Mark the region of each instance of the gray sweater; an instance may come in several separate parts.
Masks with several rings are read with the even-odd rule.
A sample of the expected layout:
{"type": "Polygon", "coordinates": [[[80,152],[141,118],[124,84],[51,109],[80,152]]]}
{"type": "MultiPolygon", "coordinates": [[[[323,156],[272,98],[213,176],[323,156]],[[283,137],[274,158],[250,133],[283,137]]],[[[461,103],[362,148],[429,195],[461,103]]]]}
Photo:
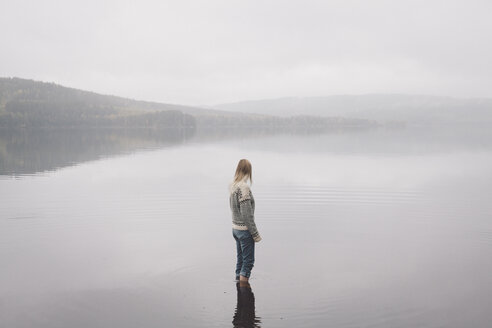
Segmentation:
{"type": "Polygon", "coordinates": [[[255,203],[252,193],[249,186],[246,182],[241,181],[237,184],[230,186],[230,196],[229,201],[232,214],[232,220],[233,228],[239,230],[249,230],[255,242],[259,242],[261,238],[256,226],[254,217],[255,203]]]}

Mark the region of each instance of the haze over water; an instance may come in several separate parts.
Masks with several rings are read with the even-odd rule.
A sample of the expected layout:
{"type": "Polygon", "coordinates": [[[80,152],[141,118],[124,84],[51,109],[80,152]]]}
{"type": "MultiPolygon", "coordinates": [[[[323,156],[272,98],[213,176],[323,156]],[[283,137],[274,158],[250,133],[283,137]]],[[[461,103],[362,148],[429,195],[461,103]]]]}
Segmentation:
{"type": "Polygon", "coordinates": [[[0,177],[0,263],[0,318],[4,327],[230,327],[242,317],[245,327],[489,327],[492,317],[490,306],[492,299],[492,203],[492,134],[487,129],[437,130],[407,128],[395,130],[379,129],[307,135],[280,134],[215,137],[144,137],[92,134],[92,138],[57,137],[63,144],[40,144],[38,140],[52,140],[45,135],[1,135],[3,147],[0,177]],[[253,294],[238,293],[234,280],[235,243],[232,235],[227,186],[241,157],[252,161],[257,226],[264,239],[256,247],[256,263],[250,280],[253,294]]]}

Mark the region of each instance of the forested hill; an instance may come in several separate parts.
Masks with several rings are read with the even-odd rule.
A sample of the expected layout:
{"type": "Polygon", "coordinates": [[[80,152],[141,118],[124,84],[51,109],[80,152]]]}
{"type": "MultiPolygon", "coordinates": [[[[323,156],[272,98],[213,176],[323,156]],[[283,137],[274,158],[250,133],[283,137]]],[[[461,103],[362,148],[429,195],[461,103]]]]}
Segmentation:
{"type": "Polygon", "coordinates": [[[176,105],[139,101],[113,96],[103,95],[95,93],[61,86],[55,84],[17,78],[0,78],[0,126],[16,127],[20,126],[31,127],[54,126],[134,126],[195,126],[195,118],[188,113],[197,111],[197,109],[176,105]]]}
{"type": "Polygon", "coordinates": [[[288,130],[303,129],[330,129],[344,127],[371,127],[377,125],[375,121],[353,118],[327,117],[320,117],[301,115],[290,117],[283,117],[261,114],[233,112],[223,110],[207,109],[187,106],[141,101],[95,93],[61,86],[55,84],[17,78],[0,78],[0,127],[16,128],[21,127],[133,127],[156,128],[236,127],[245,128],[279,128],[288,130]]]}

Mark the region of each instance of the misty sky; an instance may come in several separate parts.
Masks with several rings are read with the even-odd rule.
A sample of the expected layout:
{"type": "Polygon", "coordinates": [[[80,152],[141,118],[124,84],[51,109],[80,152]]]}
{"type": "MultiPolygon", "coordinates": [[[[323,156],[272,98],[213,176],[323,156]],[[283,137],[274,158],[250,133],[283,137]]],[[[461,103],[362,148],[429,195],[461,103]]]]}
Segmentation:
{"type": "Polygon", "coordinates": [[[492,1],[418,1],[349,1],[236,0],[110,1],[44,1],[0,0],[0,76],[14,76],[58,83],[67,86],[138,99],[194,105],[211,105],[223,102],[290,96],[320,96],[338,94],[382,93],[412,93],[472,97],[492,97],[492,1]]]}

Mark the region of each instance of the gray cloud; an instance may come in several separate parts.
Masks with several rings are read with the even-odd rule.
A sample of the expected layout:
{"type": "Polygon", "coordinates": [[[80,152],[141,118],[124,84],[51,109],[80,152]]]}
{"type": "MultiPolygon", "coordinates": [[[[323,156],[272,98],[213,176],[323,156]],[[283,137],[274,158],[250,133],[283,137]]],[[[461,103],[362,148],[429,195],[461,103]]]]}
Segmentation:
{"type": "Polygon", "coordinates": [[[232,0],[184,1],[23,1],[0,2],[0,39],[2,43],[0,54],[0,75],[23,77],[55,82],[74,87],[135,98],[196,105],[260,98],[382,92],[419,93],[442,95],[492,97],[492,31],[492,21],[489,17],[492,7],[490,1],[275,1],[240,1],[232,0]]]}

